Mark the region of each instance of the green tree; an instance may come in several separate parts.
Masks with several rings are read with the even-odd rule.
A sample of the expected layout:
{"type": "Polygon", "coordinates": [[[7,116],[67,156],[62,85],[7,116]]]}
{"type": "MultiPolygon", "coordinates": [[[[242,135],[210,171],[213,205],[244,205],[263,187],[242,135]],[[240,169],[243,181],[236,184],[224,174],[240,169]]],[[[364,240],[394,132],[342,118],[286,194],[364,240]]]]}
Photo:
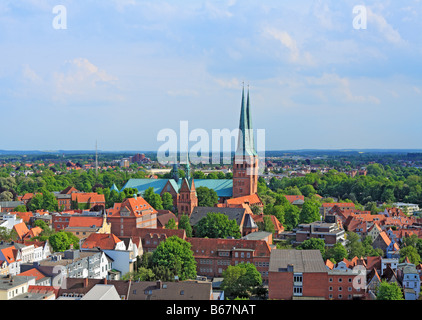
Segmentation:
{"type": "Polygon", "coordinates": [[[5,241],[16,241],[18,237],[17,233],[14,229],[10,230],[8,228],[4,227],[0,227],[0,240],[5,241]]]}
{"type": "Polygon", "coordinates": [[[226,270],[224,270],[222,275],[224,279],[221,286],[227,296],[234,298],[234,297],[249,298],[256,288],[262,285],[262,279],[261,275],[257,270],[254,264],[241,263],[235,266],[228,266],[226,270]]]}
{"type": "Polygon", "coordinates": [[[320,250],[321,253],[324,258],[325,252],[325,243],[323,239],[317,238],[311,238],[302,242],[297,248],[297,249],[302,250],[320,250]]]}
{"type": "Polygon", "coordinates": [[[196,262],[194,258],[190,243],[176,236],[172,236],[161,242],[154,251],[152,257],[152,262],[153,266],[166,268],[179,277],[179,280],[196,279],[196,262]]]}
{"type": "Polygon", "coordinates": [[[284,226],[286,230],[292,230],[298,225],[299,221],[299,216],[300,210],[294,205],[289,204],[289,205],[285,207],[284,222],[284,226]]]}
{"type": "Polygon", "coordinates": [[[28,211],[25,205],[19,205],[13,209],[13,212],[26,212],[28,211]]]}
{"type": "Polygon", "coordinates": [[[13,201],[13,193],[9,191],[4,191],[0,193],[0,201],[13,201]]]}
{"type": "Polygon", "coordinates": [[[74,249],[79,249],[79,240],[76,236],[69,232],[61,231],[51,235],[49,238],[49,242],[52,247],[54,252],[62,252],[69,249],[72,244],[74,249]]]}
{"type": "Polygon", "coordinates": [[[179,221],[178,228],[180,229],[184,229],[187,237],[192,237],[192,227],[190,224],[189,220],[189,216],[184,214],[179,217],[179,221]]]}
{"type": "Polygon", "coordinates": [[[62,252],[70,248],[70,243],[71,243],[68,236],[65,232],[57,232],[49,237],[49,242],[54,252],[62,252]]]}
{"type": "Polygon", "coordinates": [[[40,210],[40,209],[47,210],[51,212],[57,211],[58,209],[58,202],[54,194],[46,189],[47,188],[43,188],[40,193],[36,194],[28,203],[27,206],[29,211],[33,211],[40,210]]]}
{"type": "Polygon", "coordinates": [[[387,281],[383,280],[378,287],[376,291],[376,296],[377,300],[404,300],[402,292],[400,288],[396,282],[388,283],[387,281]]]}
{"type": "Polygon", "coordinates": [[[171,194],[167,192],[164,192],[162,196],[162,203],[163,209],[168,210],[173,210],[173,198],[171,194]]]}
{"type": "Polygon", "coordinates": [[[419,254],[417,249],[415,247],[408,245],[410,246],[406,246],[400,249],[399,254],[400,252],[400,262],[403,262],[406,258],[407,257],[410,261],[413,264],[417,265],[421,263],[421,258],[419,254]]]}
{"type": "Polygon", "coordinates": [[[174,218],[173,218],[169,219],[169,220],[165,226],[166,229],[172,229],[174,230],[178,228],[177,226],[174,218]]]}
{"type": "Polygon", "coordinates": [[[143,267],[139,267],[138,270],[126,273],[127,274],[123,275],[122,280],[142,281],[152,281],[156,280],[156,276],[152,270],[152,269],[145,268],[143,267]]]}
{"type": "Polygon", "coordinates": [[[233,237],[237,239],[241,237],[240,229],[235,220],[229,220],[227,216],[223,214],[219,213],[208,213],[206,217],[201,218],[194,228],[195,237],[222,238],[233,237]]]}
{"type": "Polygon", "coordinates": [[[271,216],[265,215],[263,217],[263,222],[259,222],[257,223],[259,231],[264,231],[272,233],[276,232],[275,231],[274,225],[270,217],[271,216]]]}
{"type": "Polygon", "coordinates": [[[320,221],[321,217],[320,216],[319,209],[320,205],[318,201],[312,200],[309,200],[305,201],[299,214],[299,222],[302,223],[308,224],[316,221],[320,221]]]}
{"type": "Polygon", "coordinates": [[[203,207],[211,207],[216,206],[214,205],[218,203],[218,196],[215,190],[202,186],[201,186],[196,189],[196,190],[198,201],[198,206],[203,207]]]}
{"type": "Polygon", "coordinates": [[[325,251],[325,257],[326,261],[328,259],[336,262],[336,263],[341,261],[345,258],[347,258],[348,254],[347,250],[341,243],[337,243],[325,251]]]}

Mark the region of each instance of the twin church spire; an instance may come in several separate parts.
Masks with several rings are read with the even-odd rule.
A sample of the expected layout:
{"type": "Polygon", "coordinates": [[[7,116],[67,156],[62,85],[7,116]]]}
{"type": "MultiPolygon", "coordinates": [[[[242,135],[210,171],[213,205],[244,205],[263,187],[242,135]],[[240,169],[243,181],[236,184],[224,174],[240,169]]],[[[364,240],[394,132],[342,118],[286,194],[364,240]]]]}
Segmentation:
{"type": "Polygon", "coordinates": [[[242,90],[241,109],[239,127],[238,143],[236,153],[236,155],[241,156],[256,156],[257,154],[255,147],[255,143],[254,138],[252,122],[250,102],[249,95],[249,85],[248,88],[246,102],[245,106],[245,91],[243,86],[242,90]]]}

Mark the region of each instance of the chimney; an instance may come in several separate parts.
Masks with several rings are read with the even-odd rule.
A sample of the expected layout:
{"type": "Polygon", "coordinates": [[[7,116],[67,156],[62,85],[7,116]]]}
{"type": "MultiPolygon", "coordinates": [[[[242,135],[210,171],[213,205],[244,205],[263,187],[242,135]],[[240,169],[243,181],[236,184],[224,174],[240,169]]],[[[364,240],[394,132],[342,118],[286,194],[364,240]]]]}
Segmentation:
{"type": "Polygon", "coordinates": [[[157,283],[157,289],[162,289],[162,284],[161,280],[157,280],[156,285],[157,283]]]}
{"type": "Polygon", "coordinates": [[[84,288],[88,287],[89,280],[87,279],[89,278],[84,278],[84,288]]]}
{"type": "Polygon", "coordinates": [[[107,278],[104,278],[104,284],[107,285],[108,281],[107,283],[107,278]]]}

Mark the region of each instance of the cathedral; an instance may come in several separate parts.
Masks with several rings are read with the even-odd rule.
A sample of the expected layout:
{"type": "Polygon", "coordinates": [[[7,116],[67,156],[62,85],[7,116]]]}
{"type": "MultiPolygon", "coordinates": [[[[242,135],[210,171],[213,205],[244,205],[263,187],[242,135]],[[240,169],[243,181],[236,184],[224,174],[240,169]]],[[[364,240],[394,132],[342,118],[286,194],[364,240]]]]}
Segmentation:
{"type": "Polygon", "coordinates": [[[173,165],[173,176],[169,179],[131,179],[126,183],[122,189],[129,188],[136,188],[141,196],[150,187],[154,188],[154,192],[162,195],[166,192],[170,193],[173,198],[173,204],[178,213],[190,215],[195,207],[198,206],[198,200],[196,192],[196,188],[203,186],[214,190],[219,198],[219,203],[223,205],[228,199],[237,198],[246,198],[257,193],[258,177],[258,155],[256,151],[253,131],[249,93],[249,88],[245,100],[245,91],[243,87],[242,91],[239,130],[237,148],[233,157],[233,179],[194,179],[191,173],[189,161],[187,161],[185,172],[185,177],[181,179],[178,176],[178,164],[173,165]]]}

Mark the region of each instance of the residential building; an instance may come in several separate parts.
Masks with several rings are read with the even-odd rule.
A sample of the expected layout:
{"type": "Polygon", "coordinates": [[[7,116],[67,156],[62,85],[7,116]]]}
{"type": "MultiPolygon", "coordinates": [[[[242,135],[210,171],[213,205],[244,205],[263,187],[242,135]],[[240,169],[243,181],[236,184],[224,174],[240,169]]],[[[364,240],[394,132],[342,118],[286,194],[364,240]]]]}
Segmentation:
{"type": "Polygon", "coordinates": [[[66,250],[68,251],[55,253],[49,259],[38,262],[38,266],[44,267],[48,266],[63,270],[65,277],[86,278],[84,277],[100,279],[106,278],[111,267],[111,262],[104,252],[96,250],[92,251],[66,250]]]}
{"type": "Polygon", "coordinates": [[[35,284],[35,277],[29,276],[15,276],[9,275],[0,278],[0,300],[10,300],[22,295],[26,294],[28,291],[28,287],[35,284]]]}
{"type": "Polygon", "coordinates": [[[163,282],[159,280],[155,282],[151,281],[141,281],[131,282],[130,288],[128,292],[128,300],[170,300],[174,301],[181,300],[214,300],[212,285],[212,282],[196,281],[163,282]]]}
{"type": "Polygon", "coordinates": [[[25,205],[26,204],[22,201],[0,201],[0,212],[9,213],[7,212],[12,212],[17,206],[21,205],[25,205]]]}
{"type": "Polygon", "coordinates": [[[319,250],[301,250],[289,249],[283,250],[279,249],[275,249],[271,251],[268,286],[269,290],[269,299],[281,299],[285,300],[306,299],[326,299],[328,296],[328,271],[325,265],[319,250]]]}
{"type": "Polygon", "coordinates": [[[115,203],[113,208],[107,210],[108,220],[111,224],[111,232],[117,236],[129,236],[133,235],[133,230],[140,228],[157,228],[157,211],[140,196],[134,196],[136,197],[126,199],[121,203],[115,203]]]}
{"type": "Polygon", "coordinates": [[[10,244],[4,243],[2,240],[0,243],[0,261],[3,261],[3,273],[14,276],[19,273],[20,273],[21,255],[20,251],[16,248],[13,242],[10,244]],[[4,266],[5,262],[7,265],[7,267],[4,266]]]}
{"type": "Polygon", "coordinates": [[[421,279],[415,265],[408,262],[404,262],[397,265],[397,275],[400,282],[402,286],[405,300],[418,300],[420,292],[421,286],[421,279]]]}
{"type": "Polygon", "coordinates": [[[63,231],[70,232],[80,239],[85,238],[94,233],[108,234],[111,233],[111,227],[112,227],[111,223],[107,221],[107,216],[105,213],[101,216],[92,216],[72,215],[69,217],[69,221],[67,226],[63,231]]]}
{"type": "Polygon", "coordinates": [[[249,220],[249,217],[252,217],[245,208],[218,207],[195,207],[189,219],[191,226],[195,229],[196,224],[209,213],[220,213],[226,216],[230,220],[235,220],[239,228],[240,232],[243,236],[251,231],[256,231],[259,229],[255,224],[254,220],[249,220]]]}
{"type": "Polygon", "coordinates": [[[175,229],[143,228],[137,228],[133,230],[132,237],[136,237],[140,239],[142,244],[142,249],[143,253],[148,252],[153,252],[161,242],[172,236],[176,236],[186,241],[186,233],[184,229],[179,229],[173,230],[175,229]]]}
{"type": "Polygon", "coordinates": [[[316,221],[309,224],[299,224],[295,231],[296,235],[295,244],[300,244],[309,239],[314,238],[323,239],[327,247],[333,246],[337,243],[341,243],[344,246],[346,242],[344,229],[340,227],[337,223],[329,223],[320,221],[316,221]]]}
{"type": "Polygon", "coordinates": [[[354,203],[340,203],[336,202],[338,203],[323,203],[320,208],[320,213],[323,218],[324,218],[326,214],[328,214],[331,209],[335,206],[337,206],[340,210],[355,209],[355,207],[354,203]]]}
{"type": "Polygon", "coordinates": [[[187,241],[192,245],[191,249],[197,264],[197,274],[202,276],[211,277],[221,277],[224,270],[230,265],[236,265],[240,263],[251,263],[255,265],[265,284],[268,280],[268,271],[270,259],[271,247],[266,240],[225,239],[203,238],[187,238],[187,241]]]}

